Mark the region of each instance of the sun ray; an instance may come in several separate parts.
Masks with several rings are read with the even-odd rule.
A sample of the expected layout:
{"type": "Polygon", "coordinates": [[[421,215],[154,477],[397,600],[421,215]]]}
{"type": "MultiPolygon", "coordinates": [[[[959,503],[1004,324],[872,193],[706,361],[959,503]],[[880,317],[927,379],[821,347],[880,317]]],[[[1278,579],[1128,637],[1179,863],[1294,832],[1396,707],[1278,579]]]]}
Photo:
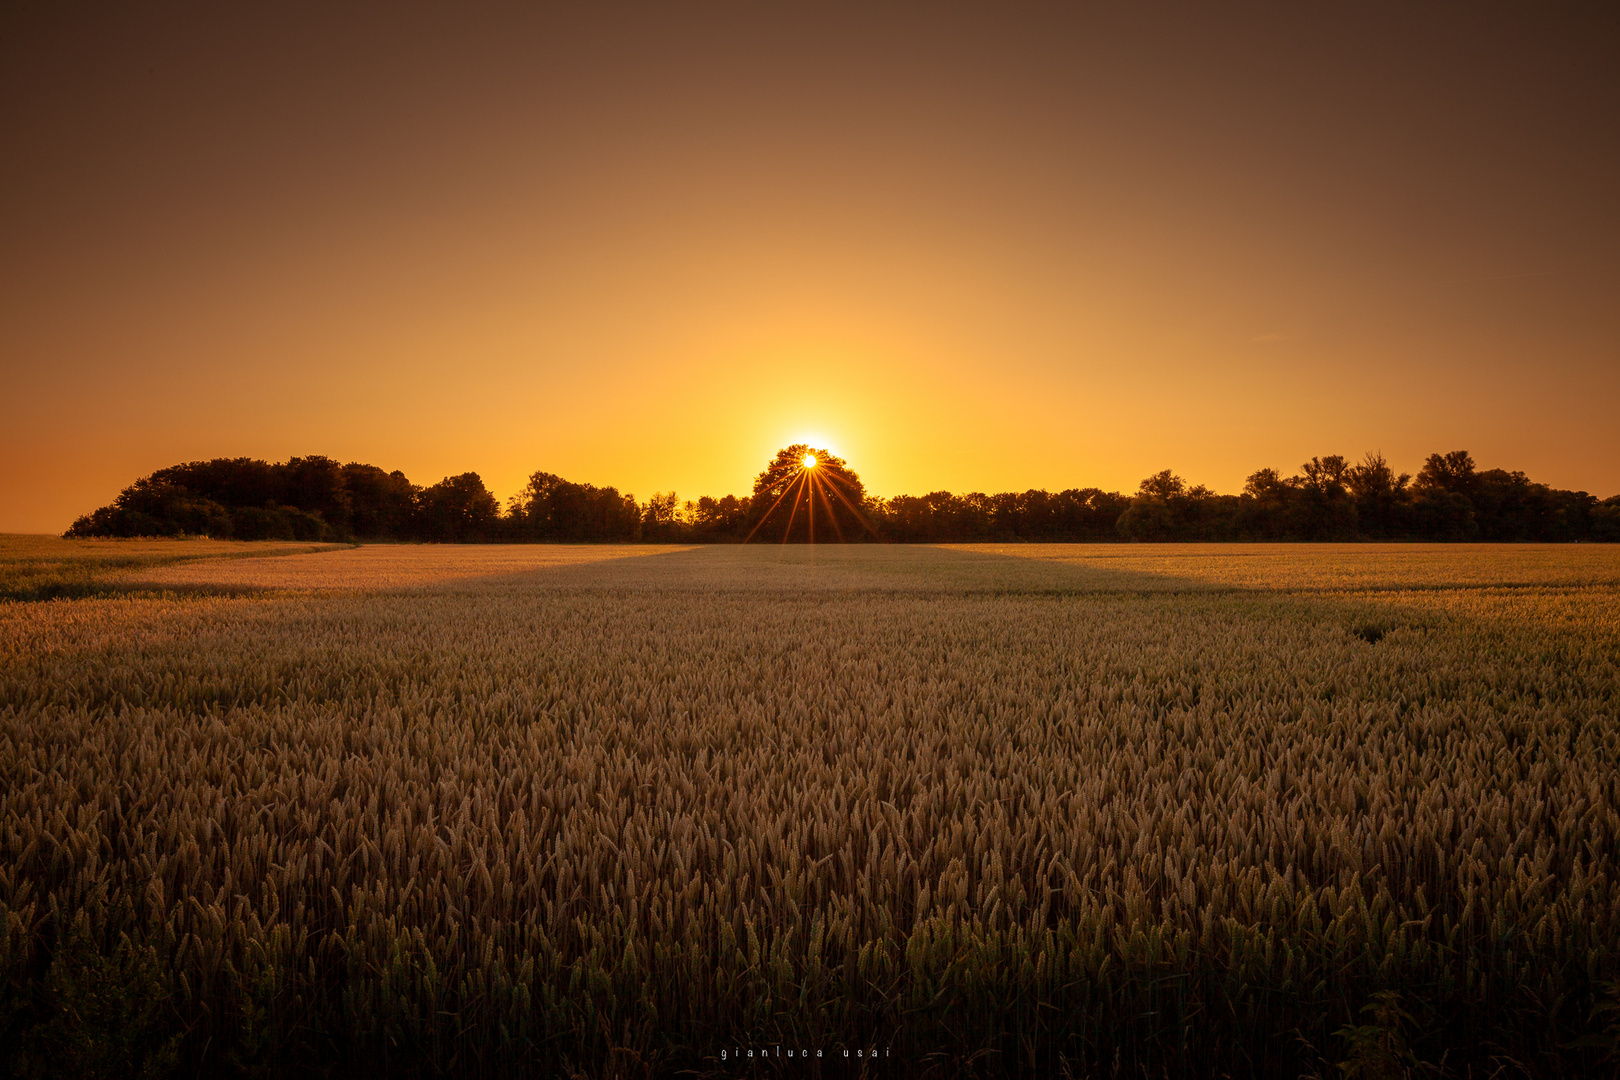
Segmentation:
{"type": "Polygon", "coordinates": [[[789,488],[784,488],[770,508],[760,519],[745,539],[744,541],[745,545],[752,537],[774,513],[788,492],[789,488]]]}
{"type": "Polygon", "coordinates": [[[799,478],[798,491],[784,533],[782,542],[784,546],[790,539],[792,525],[795,519],[800,500],[807,485],[805,473],[802,469],[799,478]]]}
{"type": "MultiPolygon", "coordinates": [[[[822,497],[824,502],[827,506],[827,513],[840,544],[845,542],[837,519],[837,515],[823,490],[822,497]]],[[[822,476],[815,476],[812,481],[819,487],[826,482],[822,476]]]]}
{"type": "Polygon", "coordinates": [[[873,536],[877,535],[876,531],[867,520],[863,512],[857,507],[836,487],[832,485],[830,489],[851,511],[864,528],[873,536]]]}

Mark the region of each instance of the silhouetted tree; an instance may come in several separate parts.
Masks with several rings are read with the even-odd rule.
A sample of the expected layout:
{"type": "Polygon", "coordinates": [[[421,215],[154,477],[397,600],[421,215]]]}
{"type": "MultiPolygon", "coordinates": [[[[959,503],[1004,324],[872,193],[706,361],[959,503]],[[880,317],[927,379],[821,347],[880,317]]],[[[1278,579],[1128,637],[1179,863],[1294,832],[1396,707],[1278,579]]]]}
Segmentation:
{"type": "Polygon", "coordinates": [[[269,504],[298,505],[285,491],[283,467],[257,459],[238,457],[189,462],[159,470],[148,478],[151,483],[184,488],[197,497],[212,500],[227,508],[247,507],[263,507],[269,504]]]}
{"type": "Polygon", "coordinates": [[[987,538],[988,518],[974,494],[958,496],[946,491],[936,491],[923,496],[898,496],[892,499],[877,501],[870,516],[881,522],[884,538],[900,542],[931,542],[983,540],[987,538]]]}
{"type": "Polygon", "coordinates": [[[1067,490],[1061,493],[1061,518],[1064,524],[1063,538],[1078,540],[1111,540],[1115,538],[1117,520],[1129,505],[1131,498],[1118,492],[1106,492],[1097,488],[1067,490]]]}
{"type": "Polygon", "coordinates": [[[1476,486],[1475,461],[1465,449],[1442,454],[1433,454],[1428,457],[1416,480],[1416,486],[1420,489],[1441,490],[1468,497],[1474,494],[1476,486]]]}
{"type": "Polygon", "coordinates": [[[251,458],[227,458],[191,462],[162,469],[135,482],[111,505],[76,523],[70,534],[81,535],[87,528],[97,535],[206,535],[250,540],[261,539],[333,540],[350,536],[347,479],[330,458],[295,458],[280,466],[251,458]]]}
{"type": "Polygon", "coordinates": [[[681,503],[675,491],[655,492],[649,499],[642,512],[642,517],[643,539],[670,541],[679,539],[681,503]]]}
{"type": "Polygon", "coordinates": [[[1348,490],[1350,466],[1340,454],[1313,458],[1302,466],[1303,477],[1298,486],[1301,496],[1297,503],[1300,512],[1297,534],[1301,539],[1314,540],[1354,539],[1356,524],[1356,509],[1348,490]]]}
{"type": "Polygon", "coordinates": [[[478,473],[470,472],[445,479],[421,492],[418,504],[418,535],[423,539],[440,542],[461,542],[484,541],[492,538],[500,518],[500,508],[497,498],[487,490],[478,473]]]}
{"type": "MultiPolygon", "coordinates": [[[[1121,536],[1133,540],[1163,540],[1184,538],[1181,533],[1192,494],[1183,479],[1167,469],[1141,480],[1138,493],[1118,520],[1117,528],[1121,536]]],[[[1197,497],[1207,494],[1207,489],[1196,488],[1197,497]]]]}
{"type": "Polygon", "coordinates": [[[320,517],[340,533],[348,532],[350,517],[350,500],[343,468],[336,460],[320,455],[294,457],[276,469],[280,482],[279,501],[320,517]]]}
{"type": "Polygon", "coordinates": [[[509,508],[510,526],[518,538],[533,541],[631,541],[641,537],[641,510],[633,496],[620,494],[614,487],[601,488],[567,481],[555,474],[539,471],[530,476],[528,484],[511,501],[509,508]]]}
{"type": "Polygon", "coordinates": [[[1297,495],[1297,488],[1288,483],[1275,468],[1266,467],[1258,470],[1248,476],[1235,516],[1236,531],[1240,535],[1255,539],[1278,540],[1287,537],[1292,515],[1292,504],[1297,495]]]}
{"type": "Polygon", "coordinates": [[[1591,538],[1602,542],[1620,542],[1620,494],[1604,500],[1593,507],[1589,516],[1591,538]]]}
{"type": "Polygon", "coordinates": [[[229,538],[235,532],[229,511],[216,501],[197,495],[182,485],[145,476],[119,494],[112,504],[77,519],[67,532],[67,536],[155,537],[194,536],[229,538]]]}
{"type": "Polygon", "coordinates": [[[317,514],[307,512],[295,507],[281,506],[272,501],[261,507],[237,507],[230,510],[235,538],[242,540],[277,540],[326,541],[344,538],[317,514]]]}
{"type": "Polygon", "coordinates": [[[782,448],[756,479],[750,500],[748,537],[789,542],[844,542],[866,539],[876,534],[863,509],[866,496],[860,479],[844,460],[824,449],[801,444],[782,448]],[[814,465],[807,467],[806,461],[813,457],[814,465]]]}
{"type": "Polygon", "coordinates": [[[1361,464],[1351,467],[1346,474],[1346,482],[1356,510],[1357,525],[1362,534],[1372,538],[1387,539],[1398,535],[1401,528],[1401,512],[1408,499],[1409,473],[1396,474],[1380,452],[1368,452],[1361,464]]]}
{"type": "Polygon", "coordinates": [[[411,535],[416,500],[421,489],[411,483],[401,471],[386,472],[376,466],[352,462],[342,467],[342,481],[348,497],[350,529],[358,536],[377,539],[402,539],[411,535]]]}
{"type": "Polygon", "coordinates": [[[731,494],[718,499],[706,495],[697,501],[693,526],[694,537],[711,540],[741,539],[746,528],[747,511],[751,501],[749,497],[739,498],[731,494]]]}
{"type": "Polygon", "coordinates": [[[1477,539],[1478,529],[1472,503],[1465,495],[1441,488],[1428,487],[1416,490],[1407,508],[1408,534],[1414,538],[1443,541],[1465,541],[1477,539]]]}

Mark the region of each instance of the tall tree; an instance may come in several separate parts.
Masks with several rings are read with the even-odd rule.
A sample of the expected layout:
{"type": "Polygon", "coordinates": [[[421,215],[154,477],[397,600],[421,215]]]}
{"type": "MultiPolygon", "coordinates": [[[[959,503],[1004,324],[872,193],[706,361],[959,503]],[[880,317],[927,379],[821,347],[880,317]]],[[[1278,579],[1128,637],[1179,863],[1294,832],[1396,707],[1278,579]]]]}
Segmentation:
{"type": "Polygon", "coordinates": [[[1365,537],[1385,539],[1399,535],[1401,528],[1400,514],[1408,495],[1407,489],[1411,478],[1407,473],[1396,474],[1380,452],[1368,452],[1361,463],[1350,468],[1345,477],[1347,486],[1356,508],[1358,529],[1365,537]]]}
{"type": "Polygon", "coordinates": [[[1163,540],[1184,538],[1181,534],[1193,503],[1209,495],[1203,486],[1190,490],[1183,478],[1167,469],[1141,480],[1137,495],[1119,518],[1116,526],[1120,535],[1130,540],[1163,540]]]}
{"type": "Polygon", "coordinates": [[[718,499],[705,495],[697,501],[694,531],[697,536],[710,539],[723,540],[728,538],[740,540],[746,531],[746,518],[750,499],[746,496],[740,499],[732,494],[718,499]]]}
{"type": "Polygon", "coordinates": [[[649,499],[643,510],[643,536],[649,539],[661,541],[674,540],[681,524],[681,504],[677,493],[672,490],[668,492],[655,492],[649,499]]]}
{"type": "Polygon", "coordinates": [[[1458,450],[1443,454],[1430,454],[1416,480],[1418,488],[1440,489],[1467,497],[1473,495],[1476,485],[1475,462],[1467,450],[1458,450]]]}
{"type": "Polygon", "coordinates": [[[478,472],[469,472],[445,479],[423,491],[418,502],[418,530],[422,539],[440,542],[471,542],[491,539],[499,522],[500,510],[498,499],[487,490],[478,472]]]}
{"type": "Polygon", "coordinates": [[[349,502],[350,528],[356,536],[379,539],[402,539],[410,534],[416,499],[421,490],[400,471],[387,472],[374,465],[352,462],[342,466],[342,478],[349,502]]]}
{"type": "Polygon", "coordinates": [[[1297,488],[1282,477],[1276,468],[1268,467],[1257,470],[1248,476],[1238,506],[1236,524],[1240,535],[1253,539],[1278,540],[1288,535],[1292,516],[1292,505],[1298,494],[1297,488]]]}
{"type": "Polygon", "coordinates": [[[1349,494],[1348,485],[1350,465],[1342,455],[1328,455],[1314,458],[1302,465],[1299,535],[1308,540],[1354,539],[1356,525],[1356,507],[1349,494]]]}
{"type": "Polygon", "coordinates": [[[588,484],[572,483],[555,474],[538,470],[530,476],[528,484],[511,499],[509,516],[512,527],[522,539],[534,541],[625,541],[638,539],[641,534],[641,512],[632,495],[621,495],[614,487],[598,488],[588,484]]]}
{"type": "Polygon", "coordinates": [[[282,493],[282,502],[319,516],[340,533],[349,529],[350,501],[343,468],[336,460],[320,455],[290,458],[285,464],[276,466],[282,493]]]}
{"type": "Polygon", "coordinates": [[[798,443],[781,449],[756,479],[750,501],[748,539],[767,539],[785,542],[848,542],[875,537],[875,530],[864,509],[865,489],[859,477],[843,459],[824,449],[798,443]]]}
{"type": "Polygon", "coordinates": [[[1428,457],[1414,484],[1414,498],[1410,510],[1414,534],[1425,538],[1452,541],[1477,539],[1479,528],[1472,497],[1478,492],[1474,460],[1466,450],[1457,450],[1444,454],[1433,454],[1428,457]]]}

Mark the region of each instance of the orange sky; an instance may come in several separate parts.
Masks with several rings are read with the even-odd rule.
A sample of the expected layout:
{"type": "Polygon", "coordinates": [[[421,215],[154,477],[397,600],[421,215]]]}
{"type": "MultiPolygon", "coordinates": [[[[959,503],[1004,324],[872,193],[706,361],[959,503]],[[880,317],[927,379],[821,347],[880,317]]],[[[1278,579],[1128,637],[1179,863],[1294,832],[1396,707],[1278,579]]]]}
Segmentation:
{"type": "Polygon", "coordinates": [[[139,475],[187,459],[316,453],[403,469],[418,484],[474,469],[504,498],[535,468],[636,493],[742,494],[776,448],[801,438],[833,448],[880,494],[1091,486],[1128,490],[1162,467],[1228,492],[1255,468],[1375,449],[1414,473],[1427,453],[1460,448],[1548,483],[1615,495],[1620,480],[1620,21],[1608,14],[1486,13],[1477,5],[1373,16],[1364,11],[1078,12],[1066,5],[683,4],[488,6],[474,14],[380,5],[228,14],[209,8],[144,7],[127,14],[11,13],[0,41],[5,168],[0,173],[0,531],[59,531],[139,475]]]}

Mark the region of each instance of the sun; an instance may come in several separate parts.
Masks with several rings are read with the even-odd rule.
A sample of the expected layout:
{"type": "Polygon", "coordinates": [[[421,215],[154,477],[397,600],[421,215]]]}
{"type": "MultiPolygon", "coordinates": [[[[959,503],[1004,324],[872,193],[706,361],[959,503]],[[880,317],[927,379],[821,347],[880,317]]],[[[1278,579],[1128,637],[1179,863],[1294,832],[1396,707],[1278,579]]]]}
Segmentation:
{"type": "Polygon", "coordinates": [[[817,465],[817,459],[814,454],[805,454],[801,461],[803,468],[808,469],[814,469],[817,465]]]}

